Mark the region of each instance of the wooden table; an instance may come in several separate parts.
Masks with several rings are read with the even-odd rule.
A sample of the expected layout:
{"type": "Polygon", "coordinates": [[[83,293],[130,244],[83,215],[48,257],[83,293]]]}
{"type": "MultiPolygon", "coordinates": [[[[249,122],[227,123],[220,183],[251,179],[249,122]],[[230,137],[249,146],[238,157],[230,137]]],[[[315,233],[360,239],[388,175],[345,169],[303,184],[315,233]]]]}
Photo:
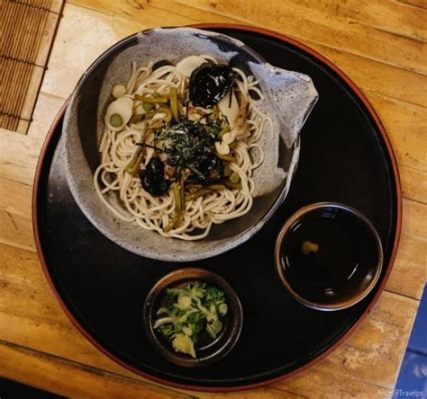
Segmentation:
{"type": "Polygon", "coordinates": [[[272,0],[268,1],[216,0],[71,0],[66,3],[29,132],[25,135],[4,130],[0,134],[0,376],[72,397],[157,398],[216,397],[257,398],[308,397],[312,398],[363,397],[373,398],[385,395],[393,389],[427,273],[427,0],[272,0]],[[308,370],[274,385],[242,393],[214,394],[179,391],[147,381],[116,364],[92,346],[73,326],[59,306],[42,272],[34,244],[31,216],[31,197],[34,173],[41,146],[52,121],[84,70],[101,52],[121,38],[136,31],[157,26],[185,25],[199,22],[225,22],[255,25],[278,31],[304,42],[334,62],[359,85],[378,113],[390,137],[399,163],[403,192],[403,227],[397,258],[386,288],[378,303],[347,341],[326,358],[308,370]]]}

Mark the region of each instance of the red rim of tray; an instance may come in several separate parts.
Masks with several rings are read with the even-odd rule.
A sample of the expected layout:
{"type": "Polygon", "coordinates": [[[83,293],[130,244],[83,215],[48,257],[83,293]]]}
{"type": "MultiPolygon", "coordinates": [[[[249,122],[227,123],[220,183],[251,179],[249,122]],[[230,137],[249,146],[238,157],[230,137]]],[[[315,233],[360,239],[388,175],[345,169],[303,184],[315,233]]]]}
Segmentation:
{"type": "Polygon", "coordinates": [[[37,250],[42,266],[43,271],[61,307],[77,329],[98,349],[107,356],[127,369],[147,379],[173,387],[197,391],[214,392],[229,392],[253,389],[280,381],[309,368],[327,356],[346,340],[359,324],[366,316],[378,300],[385,286],[392,268],[400,239],[402,219],[402,197],[400,180],[396,158],[389,139],[379,118],[370,103],[351,79],[329,60],[314,50],[294,39],[280,33],[257,27],[235,24],[195,24],[190,27],[201,29],[225,29],[238,30],[256,33],[273,38],[292,45],[309,54],[329,67],[348,85],[364,105],[378,128],[387,149],[390,158],[396,190],[396,205],[397,209],[396,222],[396,231],[389,263],[386,272],[374,297],[364,312],[348,331],[323,353],[300,367],[284,375],[260,382],[246,385],[230,387],[210,387],[181,384],[155,377],[127,364],[104,348],[85,330],[68,309],[58,292],[49,273],[43,251],[39,234],[39,222],[37,217],[39,184],[41,177],[42,168],[48,148],[57,126],[64,114],[67,103],[64,104],[50,127],[40,153],[35,175],[32,198],[32,209],[33,229],[37,250]]]}

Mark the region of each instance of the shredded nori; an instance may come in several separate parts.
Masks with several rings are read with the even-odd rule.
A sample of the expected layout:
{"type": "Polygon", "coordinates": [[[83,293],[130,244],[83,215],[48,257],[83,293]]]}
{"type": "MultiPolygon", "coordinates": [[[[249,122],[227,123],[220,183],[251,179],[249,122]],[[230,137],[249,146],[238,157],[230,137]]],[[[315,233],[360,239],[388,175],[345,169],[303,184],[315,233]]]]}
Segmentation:
{"type": "Polygon", "coordinates": [[[155,140],[163,140],[164,144],[163,150],[168,154],[167,161],[168,164],[183,170],[188,169],[190,172],[187,182],[197,182],[203,184],[210,184],[223,178],[224,174],[223,161],[216,155],[215,143],[218,139],[219,133],[221,129],[221,121],[216,121],[209,124],[204,124],[181,117],[175,124],[156,133],[155,140]]]}

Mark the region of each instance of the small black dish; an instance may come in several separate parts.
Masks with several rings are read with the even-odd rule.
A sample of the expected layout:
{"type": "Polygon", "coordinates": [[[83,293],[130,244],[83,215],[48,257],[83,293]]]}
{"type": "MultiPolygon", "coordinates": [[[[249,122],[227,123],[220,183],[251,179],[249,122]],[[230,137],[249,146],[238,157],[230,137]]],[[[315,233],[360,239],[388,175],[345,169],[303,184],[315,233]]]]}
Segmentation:
{"type": "Polygon", "coordinates": [[[161,278],[151,289],[146,298],[144,305],[144,317],[145,329],[150,341],[167,360],[180,366],[189,367],[197,367],[215,363],[227,355],[233,348],[239,338],[241,332],[243,321],[243,313],[241,304],[237,295],[231,286],[220,276],[207,270],[198,268],[182,268],[174,271],[161,278]],[[175,352],[170,343],[154,330],[154,324],[156,316],[156,312],[162,305],[165,290],[168,288],[174,288],[181,287],[192,281],[204,282],[220,289],[224,292],[228,310],[223,321],[224,323],[223,329],[215,340],[210,339],[202,334],[196,347],[197,357],[193,358],[185,354],[175,352]]]}
{"type": "Polygon", "coordinates": [[[303,304],[311,308],[328,311],[344,309],[354,305],[366,297],[376,284],[381,273],[383,258],[382,244],[379,236],[373,225],[365,216],[355,209],[346,205],[332,202],[323,202],[307,206],[294,213],[285,223],[278,236],[275,248],[275,258],[277,270],[283,283],[293,297],[303,304]]]}

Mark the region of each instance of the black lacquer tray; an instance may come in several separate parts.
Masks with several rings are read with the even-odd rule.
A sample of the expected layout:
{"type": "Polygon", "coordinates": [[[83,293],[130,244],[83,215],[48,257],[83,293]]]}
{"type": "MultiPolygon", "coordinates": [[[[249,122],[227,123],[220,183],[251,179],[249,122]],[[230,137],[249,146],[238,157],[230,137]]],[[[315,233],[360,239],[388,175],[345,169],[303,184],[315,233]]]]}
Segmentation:
{"type": "Polygon", "coordinates": [[[301,152],[299,164],[288,198],[266,226],[254,237],[236,249],[216,257],[186,264],[166,263],[137,256],[119,247],[99,233],[85,217],[72,198],[66,182],[60,148],[63,110],[52,127],[40,157],[34,189],[34,222],[37,245],[45,273],[65,311],[82,333],[102,351],[123,365],[149,378],[168,384],[192,389],[215,390],[234,390],[257,386],[291,374],[321,358],[343,339],[375,302],[383,288],[391,268],[399,237],[401,220],[401,194],[395,159],[385,132],[369,104],[352,82],[334,66],[314,51],[284,36],[254,28],[230,25],[200,25],[196,27],[218,31],[240,39],[260,54],[273,65],[311,75],[320,96],[319,100],[301,134],[301,152]],[[379,282],[372,293],[362,302],[350,309],[333,312],[324,312],[308,309],[293,300],[280,283],[274,265],[274,244],[277,233],[288,216],[302,206],[319,201],[339,201],[357,208],[371,220],[381,236],[385,258],[384,268],[379,282]],[[168,363],[147,340],[142,317],[144,300],[149,290],[159,278],[175,269],[188,266],[206,268],[223,276],[234,288],[241,300],[244,313],[244,324],[241,337],[232,352],[218,363],[196,369],[188,369],[168,363]]]}

